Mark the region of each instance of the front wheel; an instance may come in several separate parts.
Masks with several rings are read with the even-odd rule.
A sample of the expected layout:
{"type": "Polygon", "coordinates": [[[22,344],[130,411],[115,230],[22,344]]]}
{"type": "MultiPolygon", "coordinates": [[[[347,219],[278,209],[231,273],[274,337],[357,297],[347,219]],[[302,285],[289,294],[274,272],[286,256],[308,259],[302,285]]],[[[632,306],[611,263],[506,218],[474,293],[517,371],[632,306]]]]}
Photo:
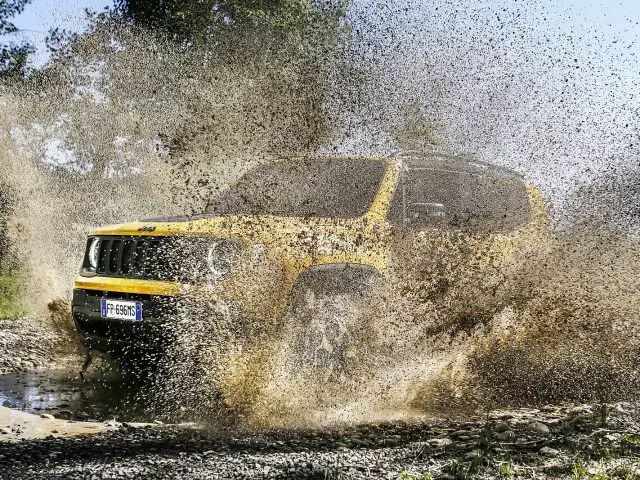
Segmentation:
{"type": "Polygon", "coordinates": [[[350,376],[357,374],[365,359],[373,351],[374,336],[371,326],[371,320],[376,311],[373,289],[367,288],[362,291],[345,293],[333,292],[329,293],[315,292],[311,289],[307,289],[292,309],[289,320],[293,326],[292,345],[293,361],[297,369],[306,371],[322,381],[329,382],[339,382],[350,376]]]}

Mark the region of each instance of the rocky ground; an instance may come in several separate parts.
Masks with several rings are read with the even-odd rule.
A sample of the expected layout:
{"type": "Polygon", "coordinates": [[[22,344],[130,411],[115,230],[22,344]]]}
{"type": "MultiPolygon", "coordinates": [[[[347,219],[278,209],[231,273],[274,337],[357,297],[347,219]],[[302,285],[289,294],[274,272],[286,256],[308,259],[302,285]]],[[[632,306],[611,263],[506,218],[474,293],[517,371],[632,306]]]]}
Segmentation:
{"type": "Polygon", "coordinates": [[[79,355],[73,367],[72,381],[33,372],[38,366],[49,372],[55,365],[53,341],[43,336],[26,322],[3,321],[0,325],[0,375],[14,382],[0,394],[16,402],[8,406],[37,413],[32,415],[5,408],[0,416],[0,479],[114,479],[137,478],[361,479],[378,478],[389,479],[558,478],[602,480],[609,479],[640,480],[640,409],[634,404],[544,406],[538,409],[515,409],[462,418],[425,418],[419,421],[353,426],[323,430],[254,431],[240,428],[185,425],[161,425],[149,418],[147,425],[122,423],[106,417],[117,412],[120,421],[121,406],[129,401],[126,392],[112,406],[105,398],[116,394],[116,383],[93,384],[78,379],[79,355]]]}
{"type": "Polygon", "coordinates": [[[394,423],[341,428],[328,431],[248,431],[226,428],[199,428],[180,426],[134,426],[125,424],[106,432],[84,438],[44,438],[0,443],[0,478],[29,479],[221,478],[266,478],[347,479],[383,478],[391,479],[472,478],[564,478],[601,480],[615,478],[630,480],[640,478],[640,411],[633,404],[613,404],[605,407],[584,405],[493,412],[481,418],[425,420],[413,423],[394,423]]]}
{"type": "Polygon", "coordinates": [[[36,327],[35,322],[27,319],[0,319],[0,373],[19,371],[28,371],[54,361],[55,339],[52,335],[46,335],[42,329],[36,327]]]}

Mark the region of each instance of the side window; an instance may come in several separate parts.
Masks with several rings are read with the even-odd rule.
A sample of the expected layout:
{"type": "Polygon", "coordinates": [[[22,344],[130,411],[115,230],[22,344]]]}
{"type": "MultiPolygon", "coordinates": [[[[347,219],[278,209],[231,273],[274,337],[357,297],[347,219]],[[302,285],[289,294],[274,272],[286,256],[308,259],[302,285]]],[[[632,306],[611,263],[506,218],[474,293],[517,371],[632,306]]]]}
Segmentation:
{"type": "Polygon", "coordinates": [[[526,189],[523,183],[517,179],[502,178],[489,175],[485,176],[456,171],[430,168],[420,168],[407,171],[403,175],[394,196],[389,212],[388,219],[394,226],[417,230],[427,227],[437,227],[467,231],[477,233],[505,232],[523,225],[528,221],[530,213],[526,189]]]}

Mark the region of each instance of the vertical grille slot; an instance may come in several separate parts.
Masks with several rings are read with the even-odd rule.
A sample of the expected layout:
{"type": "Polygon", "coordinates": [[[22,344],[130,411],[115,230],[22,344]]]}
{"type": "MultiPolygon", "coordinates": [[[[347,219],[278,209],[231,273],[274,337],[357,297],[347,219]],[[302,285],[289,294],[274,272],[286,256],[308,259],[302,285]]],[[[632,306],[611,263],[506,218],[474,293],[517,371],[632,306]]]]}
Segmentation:
{"type": "Polygon", "coordinates": [[[131,270],[134,241],[130,239],[127,239],[123,241],[121,256],[122,258],[121,263],[121,273],[125,275],[129,273],[131,270]]]}
{"type": "Polygon", "coordinates": [[[138,276],[143,273],[144,265],[144,261],[147,245],[146,240],[142,239],[136,241],[133,249],[132,256],[132,275],[138,276]]]}
{"type": "Polygon", "coordinates": [[[111,240],[102,239],[100,240],[98,260],[97,273],[105,273],[107,270],[107,265],[109,256],[111,240]]]}
{"type": "Polygon", "coordinates": [[[122,244],[122,240],[116,239],[117,240],[112,240],[110,248],[108,266],[108,273],[113,274],[119,273],[120,267],[120,258],[122,244]]]}

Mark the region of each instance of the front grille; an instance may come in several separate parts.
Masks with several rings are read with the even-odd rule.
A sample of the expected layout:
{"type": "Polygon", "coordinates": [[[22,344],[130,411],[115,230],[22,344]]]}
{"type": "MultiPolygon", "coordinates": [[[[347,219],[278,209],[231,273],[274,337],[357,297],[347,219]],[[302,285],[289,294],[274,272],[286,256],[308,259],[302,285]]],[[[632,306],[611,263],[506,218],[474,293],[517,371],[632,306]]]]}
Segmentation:
{"type": "MultiPolygon", "coordinates": [[[[88,244],[89,246],[94,238],[98,238],[98,259],[95,273],[101,276],[138,279],[147,279],[177,281],[185,282],[196,280],[200,272],[206,272],[204,263],[206,256],[206,251],[202,239],[182,237],[143,237],[121,236],[90,237],[88,244]]],[[[88,247],[84,263],[84,272],[90,272],[88,253],[88,247]]]]}
{"type": "Polygon", "coordinates": [[[159,259],[154,255],[163,239],[159,238],[142,237],[106,237],[98,239],[98,260],[96,273],[103,276],[112,276],[132,278],[150,278],[159,276],[159,259]]]}

